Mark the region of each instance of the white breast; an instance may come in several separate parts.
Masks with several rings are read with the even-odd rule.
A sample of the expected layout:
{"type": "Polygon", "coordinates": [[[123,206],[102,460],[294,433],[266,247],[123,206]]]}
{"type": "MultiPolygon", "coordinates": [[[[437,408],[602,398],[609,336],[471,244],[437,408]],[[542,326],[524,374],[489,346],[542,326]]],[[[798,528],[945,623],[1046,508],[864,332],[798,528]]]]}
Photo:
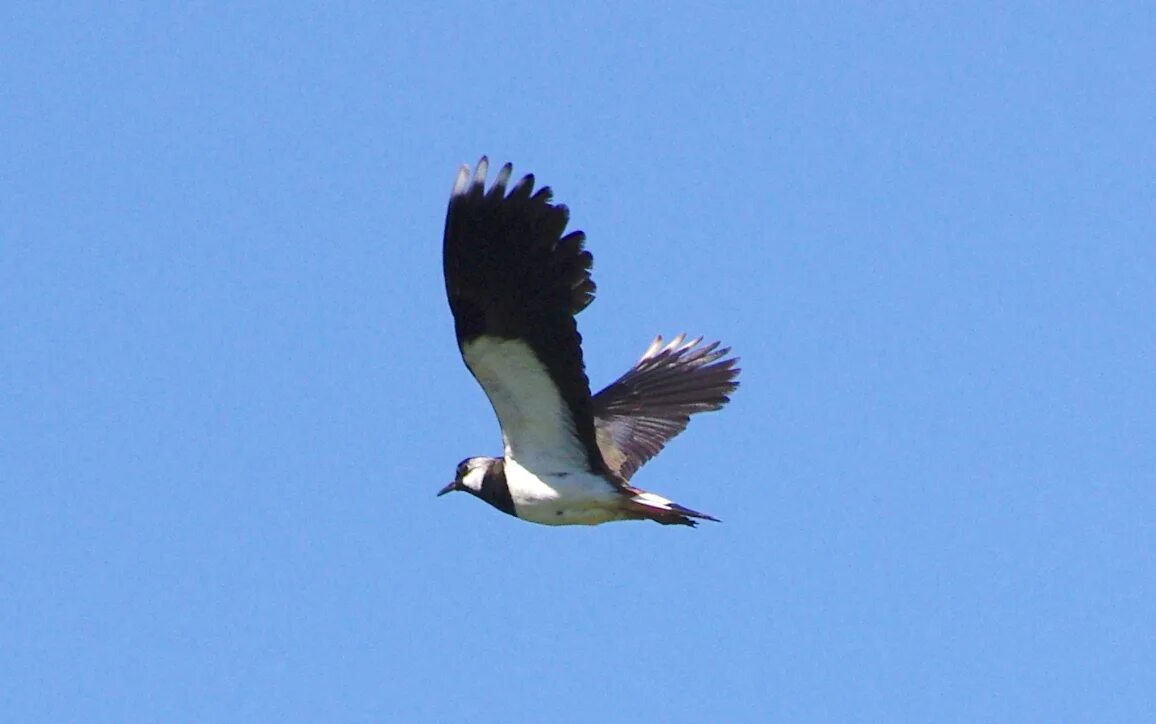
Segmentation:
{"type": "Polygon", "coordinates": [[[599,476],[582,472],[563,474],[537,474],[523,467],[515,460],[507,458],[505,466],[506,480],[519,518],[532,522],[549,525],[595,525],[625,518],[620,507],[625,498],[599,476]]]}

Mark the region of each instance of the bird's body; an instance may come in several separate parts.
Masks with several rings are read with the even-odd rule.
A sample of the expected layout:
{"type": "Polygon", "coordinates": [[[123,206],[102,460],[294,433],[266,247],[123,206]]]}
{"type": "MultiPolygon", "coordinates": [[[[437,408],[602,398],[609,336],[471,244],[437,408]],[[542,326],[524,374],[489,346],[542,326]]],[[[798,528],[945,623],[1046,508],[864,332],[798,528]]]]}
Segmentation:
{"type": "Polygon", "coordinates": [[[563,235],[569,214],[565,206],[552,204],[548,187],[533,193],[533,176],[526,176],[505,194],[512,167],[504,166],[488,193],[483,186],[489,163],[483,157],[472,177],[465,166],[458,173],[449,207],[443,251],[447,291],[462,357],[488,396],[501,425],[505,452],[501,458],[473,457],[460,462],[455,480],[438,494],[463,490],[520,519],[547,525],[594,525],[617,520],[648,519],[665,524],[695,525],[694,519],[717,519],[628,484],[634,472],[686,426],[690,414],[720,408],[737,385],[735,359],[724,359],[727,350],[678,337],[666,346],[659,336],[633,368],[597,395],[590,395],[574,316],[593,300],[594,285],[589,275],[592,260],[580,231],[563,235]]]}
{"type": "Polygon", "coordinates": [[[593,525],[625,518],[624,512],[619,504],[622,496],[610,486],[602,475],[586,472],[531,472],[515,461],[507,460],[505,466],[507,484],[511,493],[517,517],[528,521],[549,525],[569,525],[574,524],[593,525]]]}

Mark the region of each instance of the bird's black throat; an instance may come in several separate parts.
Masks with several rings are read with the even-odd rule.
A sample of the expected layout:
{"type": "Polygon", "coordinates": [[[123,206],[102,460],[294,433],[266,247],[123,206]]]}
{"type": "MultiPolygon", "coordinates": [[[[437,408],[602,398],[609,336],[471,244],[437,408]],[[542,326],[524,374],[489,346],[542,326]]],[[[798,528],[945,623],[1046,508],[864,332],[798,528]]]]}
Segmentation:
{"type": "Polygon", "coordinates": [[[504,468],[504,459],[498,458],[493,460],[486,470],[480,491],[467,490],[497,509],[516,517],[516,513],[512,497],[508,486],[504,468]]]}

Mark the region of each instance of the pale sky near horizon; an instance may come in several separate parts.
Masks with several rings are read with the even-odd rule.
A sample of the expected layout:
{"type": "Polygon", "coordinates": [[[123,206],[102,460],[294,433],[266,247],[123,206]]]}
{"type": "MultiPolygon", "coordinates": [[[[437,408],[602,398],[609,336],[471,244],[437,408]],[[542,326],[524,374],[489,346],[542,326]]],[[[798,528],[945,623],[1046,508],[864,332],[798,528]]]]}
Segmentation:
{"type": "Polygon", "coordinates": [[[0,625],[0,720],[7,722],[510,721],[1146,721],[1156,712],[1156,101],[1151,71],[1156,10],[1146,3],[909,5],[447,3],[433,4],[38,4],[9,9],[0,25],[0,625]],[[696,419],[634,482],[723,520],[694,530],[641,523],[554,529],[516,521],[465,495],[433,497],[463,457],[501,451],[494,414],[458,356],[441,280],[440,247],[446,200],[457,168],[485,154],[549,185],[588,236],[599,297],[579,318],[592,385],[602,387],[631,365],[656,333],[720,338],[742,358],[742,385],[728,409],[696,419]]]}

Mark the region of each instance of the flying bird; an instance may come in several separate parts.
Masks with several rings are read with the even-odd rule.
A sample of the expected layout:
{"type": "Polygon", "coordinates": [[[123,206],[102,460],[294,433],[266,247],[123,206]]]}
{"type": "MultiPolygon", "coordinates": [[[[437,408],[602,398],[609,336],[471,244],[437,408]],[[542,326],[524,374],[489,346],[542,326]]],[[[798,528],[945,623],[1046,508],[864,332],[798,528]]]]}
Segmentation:
{"type": "Polygon", "coordinates": [[[526,175],[507,191],[513,166],[505,164],[487,191],[488,159],[483,156],[472,173],[467,165],[459,169],[449,202],[443,244],[444,277],[459,348],[464,361],[489,398],[501,428],[504,445],[503,457],[469,457],[458,464],[455,479],[437,494],[464,491],[517,518],[545,525],[592,525],[621,520],[652,520],[662,524],[696,525],[696,519],[719,520],[629,484],[635,472],[687,426],[690,414],[721,409],[737,386],[737,358],[727,357],[729,348],[679,335],[666,344],[659,335],[632,368],[596,395],[590,393],[575,316],[593,301],[592,260],[582,231],[567,231],[568,207],[553,202],[549,186],[534,190],[534,175],[526,175]]]}

